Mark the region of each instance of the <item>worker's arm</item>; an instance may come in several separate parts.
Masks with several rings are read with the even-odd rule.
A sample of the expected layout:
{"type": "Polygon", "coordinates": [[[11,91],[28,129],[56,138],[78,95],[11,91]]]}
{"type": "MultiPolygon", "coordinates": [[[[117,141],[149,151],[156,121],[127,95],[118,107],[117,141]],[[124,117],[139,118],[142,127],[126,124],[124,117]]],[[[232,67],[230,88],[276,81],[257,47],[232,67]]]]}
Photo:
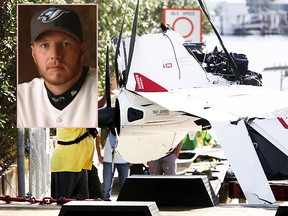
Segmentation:
{"type": "Polygon", "coordinates": [[[97,155],[99,164],[102,164],[103,162],[103,157],[101,155],[101,150],[100,145],[101,139],[99,133],[97,133],[95,141],[97,155]]]}
{"type": "Polygon", "coordinates": [[[106,96],[104,93],[104,96],[99,100],[98,101],[98,108],[104,107],[106,103],[106,96]]]}
{"type": "Polygon", "coordinates": [[[179,144],[175,147],[174,153],[176,157],[177,159],[179,155],[182,147],[183,141],[182,143],[182,139],[179,144]]]}

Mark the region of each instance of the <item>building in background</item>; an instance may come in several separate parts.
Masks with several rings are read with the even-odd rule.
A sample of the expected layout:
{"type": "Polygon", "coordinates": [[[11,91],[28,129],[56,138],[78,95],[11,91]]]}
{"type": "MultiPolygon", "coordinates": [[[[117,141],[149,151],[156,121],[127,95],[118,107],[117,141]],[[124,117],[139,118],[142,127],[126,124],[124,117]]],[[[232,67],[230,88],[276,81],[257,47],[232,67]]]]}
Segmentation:
{"type": "Polygon", "coordinates": [[[213,6],[213,18],[219,31],[223,35],[238,35],[261,34],[263,35],[268,34],[288,34],[288,0],[248,0],[228,1],[218,2],[218,4],[213,6]]]}

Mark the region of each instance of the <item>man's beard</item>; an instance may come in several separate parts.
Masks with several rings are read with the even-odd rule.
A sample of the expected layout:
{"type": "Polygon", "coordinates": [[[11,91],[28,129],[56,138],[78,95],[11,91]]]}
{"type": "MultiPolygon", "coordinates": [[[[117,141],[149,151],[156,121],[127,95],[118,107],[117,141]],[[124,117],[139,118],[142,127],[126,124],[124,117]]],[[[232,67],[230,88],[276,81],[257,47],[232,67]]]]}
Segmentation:
{"type": "Polygon", "coordinates": [[[66,70],[63,72],[58,72],[56,71],[51,73],[54,73],[51,78],[51,74],[47,74],[47,71],[43,73],[38,66],[39,75],[45,80],[45,82],[51,85],[59,86],[60,85],[64,85],[75,78],[75,76],[77,76],[81,70],[81,65],[80,61],[76,61],[78,62],[73,66],[70,68],[70,71],[68,71],[69,69],[62,64],[61,65],[65,67],[61,70],[66,70]]]}

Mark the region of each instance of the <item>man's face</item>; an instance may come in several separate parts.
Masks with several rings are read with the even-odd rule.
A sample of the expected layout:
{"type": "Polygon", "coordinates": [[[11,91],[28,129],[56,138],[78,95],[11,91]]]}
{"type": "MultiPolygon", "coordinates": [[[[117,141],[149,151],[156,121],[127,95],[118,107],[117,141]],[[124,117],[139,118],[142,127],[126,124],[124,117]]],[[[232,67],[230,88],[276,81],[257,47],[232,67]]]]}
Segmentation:
{"type": "Polygon", "coordinates": [[[67,86],[71,87],[79,78],[82,72],[82,65],[84,57],[84,44],[79,42],[76,38],[69,34],[61,31],[53,30],[44,33],[37,38],[31,46],[33,59],[37,66],[39,74],[43,77],[48,88],[51,86],[67,86]]]}

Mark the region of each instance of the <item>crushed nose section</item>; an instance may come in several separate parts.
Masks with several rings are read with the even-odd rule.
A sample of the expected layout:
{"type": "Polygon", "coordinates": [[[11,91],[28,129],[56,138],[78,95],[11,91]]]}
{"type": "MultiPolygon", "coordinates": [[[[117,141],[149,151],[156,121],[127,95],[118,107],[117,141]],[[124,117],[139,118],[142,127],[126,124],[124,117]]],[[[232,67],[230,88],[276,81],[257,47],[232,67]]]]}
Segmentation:
{"type": "Polygon", "coordinates": [[[202,43],[187,43],[186,41],[183,45],[191,55],[197,59],[201,65],[205,65],[205,71],[214,75],[220,76],[229,81],[241,81],[241,83],[245,85],[262,86],[262,74],[248,70],[248,64],[249,62],[247,56],[244,54],[234,53],[230,52],[230,57],[234,62],[237,67],[239,72],[239,76],[238,77],[233,68],[229,63],[228,56],[222,50],[218,51],[217,45],[212,52],[208,53],[202,51],[204,46],[202,43]],[[238,79],[241,78],[241,80],[238,79]]]}

